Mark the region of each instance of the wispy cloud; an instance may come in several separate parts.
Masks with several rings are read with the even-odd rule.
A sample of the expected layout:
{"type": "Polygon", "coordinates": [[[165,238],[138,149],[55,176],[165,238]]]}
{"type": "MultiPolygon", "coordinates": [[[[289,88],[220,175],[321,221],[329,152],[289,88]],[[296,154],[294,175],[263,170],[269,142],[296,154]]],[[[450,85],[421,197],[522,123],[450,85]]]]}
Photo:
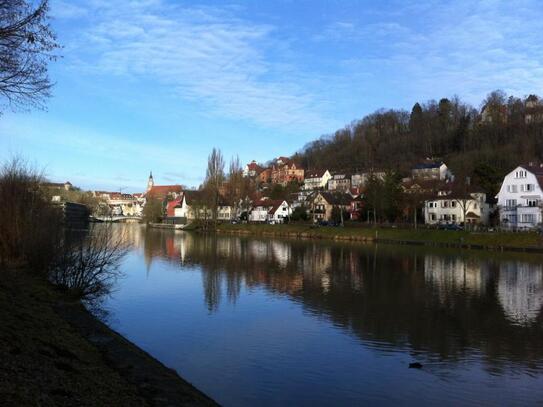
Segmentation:
{"type": "Polygon", "coordinates": [[[56,18],[65,19],[70,19],[79,18],[83,17],[87,15],[87,10],[83,7],[77,5],[72,2],[68,2],[63,0],[54,0],[52,3],[52,9],[54,14],[56,18]]]}
{"type": "Polygon", "coordinates": [[[466,1],[445,2],[437,1],[404,5],[395,11],[379,13],[380,21],[365,24],[355,21],[334,22],[328,26],[316,40],[352,42],[361,46],[366,51],[364,55],[355,55],[343,61],[357,75],[379,72],[384,79],[383,88],[396,88],[400,93],[422,98],[430,98],[458,94],[473,102],[479,102],[489,91],[499,88],[518,95],[543,91],[543,44],[541,30],[543,11],[540,2],[528,0],[516,2],[495,0],[478,2],[466,1]]]}
{"type": "Polygon", "coordinates": [[[276,28],[270,25],[253,23],[235,17],[230,10],[207,7],[197,7],[187,8],[150,0],[128,2],[121,7],[100,1],[89,1],[86,6],[92,11],[92,27],[76,40],[91,52],[78,56],[77,68],[96,74],[115,75],[122,78],[153,80],[179,97],[196,104],[201,104],[204,110],[229,118],[245,120],[264,126],[316,131],[325,128],[331,124],[326,111],[327,103],[322,97],[310,91],[304,83],[315,80],[283,59],[283,50],[289,47],[284,40],[280,42],[274,36],[276,28]]]}

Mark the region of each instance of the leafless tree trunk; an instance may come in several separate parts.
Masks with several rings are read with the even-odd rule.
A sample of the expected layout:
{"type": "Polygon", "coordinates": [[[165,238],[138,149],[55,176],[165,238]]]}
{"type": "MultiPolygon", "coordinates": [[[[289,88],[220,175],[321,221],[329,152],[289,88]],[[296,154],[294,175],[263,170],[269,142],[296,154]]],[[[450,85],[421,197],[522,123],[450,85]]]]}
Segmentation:
{"type": "Polygon", "coordinates": [[[217,210],[219,202],[219,190],[224,180],[224,160],[220,149],[214,148],[208,158],[208,165],[206,174],[205,187],[210,191],[210,208],[212,212],[212,219],[215,224],[217,220],[217,210]]]}

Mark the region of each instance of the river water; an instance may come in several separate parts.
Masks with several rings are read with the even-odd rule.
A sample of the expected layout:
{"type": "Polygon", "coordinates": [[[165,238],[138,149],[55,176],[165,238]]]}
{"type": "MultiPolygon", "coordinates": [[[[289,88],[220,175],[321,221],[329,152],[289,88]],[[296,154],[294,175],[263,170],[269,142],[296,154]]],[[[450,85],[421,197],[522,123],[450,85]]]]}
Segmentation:
{"type": "Polygon", "coordinates": [[[543,256],[455,250],[404,246],[201,235],[185,232],[149,229],[138,225],[119,226],[133,247],[121,266],[125,276],[106,305],[111,313],[108,324],[225,406],[307,405],[488,405],[530,405],[543,403],[543,256]],[[409,369],[412,362],[422,363],[423,369],[409,369]]]}

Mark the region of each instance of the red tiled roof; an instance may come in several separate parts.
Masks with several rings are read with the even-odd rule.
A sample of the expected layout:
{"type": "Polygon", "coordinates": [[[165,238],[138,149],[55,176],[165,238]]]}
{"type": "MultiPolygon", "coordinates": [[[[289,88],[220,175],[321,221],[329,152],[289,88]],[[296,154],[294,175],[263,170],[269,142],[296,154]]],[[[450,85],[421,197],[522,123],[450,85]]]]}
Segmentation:
{"type": "Polygon", "coordinates": [[[251,163],[247,164],[247,167],[249,171],[254,171],[258,173],[259,173],[265,169],[262,167],[253,160],[251,163]]]}
{"type": "Polygon", "coordinates": [[[172,193],[176,193],[178,194],[182,192],[183,190],[181,186],[179,185],[165,185],[163,186],[153,186],[147,193],[148,196],[151,196],[159,198],[165,198],[168,194],[172,193]]]}

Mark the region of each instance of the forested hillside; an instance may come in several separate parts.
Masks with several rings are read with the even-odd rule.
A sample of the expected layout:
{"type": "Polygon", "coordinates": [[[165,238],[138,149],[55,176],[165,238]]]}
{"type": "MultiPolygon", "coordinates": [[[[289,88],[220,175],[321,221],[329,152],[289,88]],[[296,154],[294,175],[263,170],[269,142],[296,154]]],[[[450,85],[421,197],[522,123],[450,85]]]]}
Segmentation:
{"type": "Polygon", "coordinates": [[[325,136],[305,146],[294,158],[308,169],[323,168],[353,171],[373,168],[394,170],[406,176],[412,165],[426,158],[443,159],[458,177],[470,176],[476,182],[484,186],[490,192],[505,173],[521,162],[543,160],[543,106],[538,97],[532,95],[523,99],[507,95],[501,91],[494,91],[482,102],[480,111],[456,97],[415,104],[410,112],[403,110],[380,110],[337,131],[332,136],[325,136]]]}

